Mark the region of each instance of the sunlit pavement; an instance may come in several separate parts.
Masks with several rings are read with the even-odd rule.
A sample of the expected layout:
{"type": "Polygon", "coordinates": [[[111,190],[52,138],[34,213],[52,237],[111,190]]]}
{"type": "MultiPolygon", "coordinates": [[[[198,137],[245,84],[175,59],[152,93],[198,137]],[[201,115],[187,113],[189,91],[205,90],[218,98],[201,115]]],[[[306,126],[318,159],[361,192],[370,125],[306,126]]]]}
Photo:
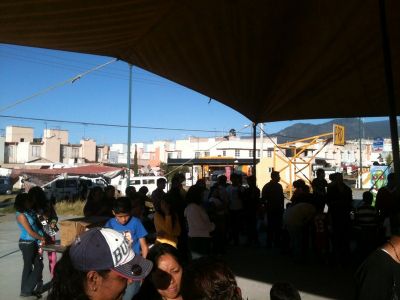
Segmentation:
{"type": "Polygon", "coordinates": [[[311,257],[305,262],[300,263],[295,261],[289,256],[280,254],[277,250],[263,248],[238,246],[230,248],[227,255],[225,257],[237,276],[238,284],[242,290],[242,294],[245,299],[253,300],[269,299],[269,292],[273,283],[278,282],[290,282],[299,290],[303,300],[326,299],[354,299],[354,287],[353,282],[354,266],[345,267],[337,266],[332,266],[318,263],[311,257]]]}
{"type": "MultiPolygon", "coordinates": [[[[14,214],[0,214],[0,292],[0,299],[4,300],[21,299],[25,299],[19,297],[20,291],[20,285],[23,265],[22,254],[18,247],[18,241],[20,232],[17,225],[14,214]]],[[[45,283],[50,281],[50,275],[48,265],[47,255],[45,253],[43,263],[44,261],[43,279],[45,283]]]]}

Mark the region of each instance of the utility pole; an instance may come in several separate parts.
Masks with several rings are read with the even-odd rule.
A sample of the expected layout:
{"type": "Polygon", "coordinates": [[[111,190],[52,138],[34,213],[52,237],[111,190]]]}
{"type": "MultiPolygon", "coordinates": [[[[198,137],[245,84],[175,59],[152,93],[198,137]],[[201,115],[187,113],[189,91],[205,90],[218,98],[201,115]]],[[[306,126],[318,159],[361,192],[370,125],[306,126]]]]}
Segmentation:
{"type": "Polygon", "coordinates": [[[387,29],[386,6],[384,0],[379,0],[380,16],[380,20],[382,39],[382,49],[384,61],[384,68],[388,102],[391,137],[393,158],[395,178],[397,186],[400,186],[400,163],[399,146],[399,142],[397,122],[397,111],[395,97],[394,86],[394,82],[392,68],[391,52],[388,29],[387,29]]]}

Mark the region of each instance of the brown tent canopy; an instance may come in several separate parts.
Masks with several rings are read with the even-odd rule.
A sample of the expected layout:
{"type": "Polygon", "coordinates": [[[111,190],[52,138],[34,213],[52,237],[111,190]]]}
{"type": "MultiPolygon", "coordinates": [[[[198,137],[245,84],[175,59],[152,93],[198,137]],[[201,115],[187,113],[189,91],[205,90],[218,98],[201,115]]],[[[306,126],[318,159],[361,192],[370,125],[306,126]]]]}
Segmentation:
{"type": "MultiPolygon", "coordinates": [[[[255,122],[329,117],[378,116],[389,114],[387,102],[380,29],[378,0],[319,1],[233,0],[227,1],[207,0],[191,1],[169,0],[120,0],[116,1],[48,0],[2,0],[0,4],[0,42],[110,56],[116,57],[197,91],[230,106],[255,122]]],[[[400,0],[387,1],[388,22],[398,115],[400,111],[400,0]]]]}

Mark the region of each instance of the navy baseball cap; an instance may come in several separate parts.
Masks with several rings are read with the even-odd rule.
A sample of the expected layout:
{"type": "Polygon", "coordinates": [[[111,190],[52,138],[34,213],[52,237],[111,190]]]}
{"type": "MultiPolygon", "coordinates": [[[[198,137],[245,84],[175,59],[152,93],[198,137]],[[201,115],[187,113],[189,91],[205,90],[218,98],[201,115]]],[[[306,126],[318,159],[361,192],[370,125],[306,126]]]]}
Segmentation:
{"type": "Polygon", "coordinates": [[[75,269],[82,271],[89,271],[112,270],[116,272],[123,277],[132,280],[142,280],[149,274],[153,266],[152,262],[134,253],[131,246],[122,233],[109,228],[94,228],[85,232],[77,238],[70,248],[69,252],[72,263],[75,269]]]}

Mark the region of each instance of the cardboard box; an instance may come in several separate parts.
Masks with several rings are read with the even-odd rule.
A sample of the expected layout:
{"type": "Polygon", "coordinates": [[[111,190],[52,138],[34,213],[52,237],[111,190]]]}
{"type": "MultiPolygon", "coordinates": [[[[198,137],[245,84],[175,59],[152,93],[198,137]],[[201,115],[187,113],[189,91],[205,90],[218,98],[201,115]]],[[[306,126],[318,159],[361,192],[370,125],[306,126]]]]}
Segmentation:
{"type": "Polygon", "coordinates": [[[84,232],[90,228],[98,227],[102,227],[106,223],[109,218],[107,217],[82,217],[80,218],[76,218],[64,220],[59,222],[60,234],[60,242],[62,246],[68,246],[73,243],[77,236],[84,232]]]}

